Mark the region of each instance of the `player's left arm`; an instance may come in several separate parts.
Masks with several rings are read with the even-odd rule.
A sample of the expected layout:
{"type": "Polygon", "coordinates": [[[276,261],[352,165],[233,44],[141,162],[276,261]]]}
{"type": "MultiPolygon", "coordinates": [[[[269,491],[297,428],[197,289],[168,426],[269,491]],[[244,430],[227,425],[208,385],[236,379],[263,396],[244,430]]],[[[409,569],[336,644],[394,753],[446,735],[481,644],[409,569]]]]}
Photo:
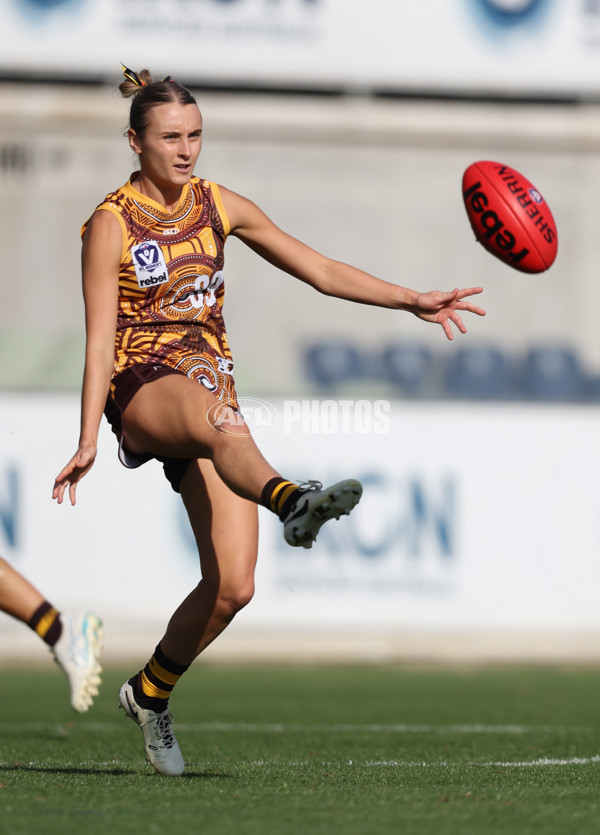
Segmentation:
{"type": "Polygon", "coordinates": [[[484,310],[464,300],[468,296],[481,292],[481,288],[473,288],[445,293],[438,291],[423,293],[382,280],[364,271],[345,263],[328,258],[277,227],[259,207],[251,201],[220,185],[223,202],[230,222],[230,234],[237,237],[271,264],[315,288],[323,294],[355,302],[410,312],[424,320],[441,324],[448,338],[452,339],[451,321],[464,333],[466,329],[457,311],[467,311],[484,316],[484,310]]]}

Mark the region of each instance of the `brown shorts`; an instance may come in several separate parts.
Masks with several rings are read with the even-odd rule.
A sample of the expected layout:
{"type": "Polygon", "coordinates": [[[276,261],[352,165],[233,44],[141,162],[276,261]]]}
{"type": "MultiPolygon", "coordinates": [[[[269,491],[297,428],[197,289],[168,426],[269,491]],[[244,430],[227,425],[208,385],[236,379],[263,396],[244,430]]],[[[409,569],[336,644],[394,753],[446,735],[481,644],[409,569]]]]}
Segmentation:
{"type": "Polygon", "coordinates": [[[181,481],[192,459],[177,458],[148,454],[136,455],[128,451],[123,447],[122,434],[122,416],[128,404],[139,389],[145,384],[170,374],[183,374],[177,370],[165,365],[147,364],[140,363],[126,369],[113,378],[104,413],[113,431],[119,440],[119,458],[122,464],[128,468],[136,468],[154,458],[162,463],[165,475],[175,492],[180,492],[181,481]]]}

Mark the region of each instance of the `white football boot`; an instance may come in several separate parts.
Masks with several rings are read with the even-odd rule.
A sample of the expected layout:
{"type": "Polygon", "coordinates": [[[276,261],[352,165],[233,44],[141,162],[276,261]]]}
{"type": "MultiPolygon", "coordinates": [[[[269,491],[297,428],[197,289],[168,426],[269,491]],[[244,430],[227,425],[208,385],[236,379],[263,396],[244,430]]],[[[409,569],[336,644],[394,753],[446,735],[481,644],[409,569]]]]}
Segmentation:
{"type": "Polygon", "coordinates": [[[172,716],[167,709],[159,713],[140,707],[135,700],[133,689],[129,681],[123,684],[119,693],[120,708],[140,727],[144,740],[146,759],[158,772],[166,776],[180,776],[184,770],[184,760],[178,744],[171,730],[172,716]]]}
{"type": "Polygon", "coordinates": [[[324,489],[319,481],[309,481],[298,486],[302,493],[284,520],[284,538],[288,544],[298,547],[311,548],[322,525],[333,518],[339,519],[341,515],[349,515],[351,511],[359,502],[363,491],[362,485],[356,479],[346,479],[324,489]]]}
{"type": "Polygon", "coordinates": [[[99,659],[102,646],[103,633],[101,620],[93,613],[74,615],[60,613],[62,629],[59,639],[51,650],[55,660],[67,677],[70,688],[70,703],[74,710],[82,713],[87,711],[93,702],[93,698],[98,695],[102,670],[99,659]]]}

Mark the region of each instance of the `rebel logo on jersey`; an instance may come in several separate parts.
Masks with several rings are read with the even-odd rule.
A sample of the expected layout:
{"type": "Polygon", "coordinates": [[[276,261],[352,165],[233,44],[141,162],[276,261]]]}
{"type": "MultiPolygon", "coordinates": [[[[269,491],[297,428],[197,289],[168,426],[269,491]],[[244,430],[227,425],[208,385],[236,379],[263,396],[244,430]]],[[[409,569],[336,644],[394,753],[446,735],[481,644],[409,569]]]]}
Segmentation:
{"type": "Polygon", "coordinates": [[[169,279],[168,271],[163,253],[157,243],[145,241],[132,247],[131,254],[139,287],[142,288],[150,287],[167,282],[169,279]]]}

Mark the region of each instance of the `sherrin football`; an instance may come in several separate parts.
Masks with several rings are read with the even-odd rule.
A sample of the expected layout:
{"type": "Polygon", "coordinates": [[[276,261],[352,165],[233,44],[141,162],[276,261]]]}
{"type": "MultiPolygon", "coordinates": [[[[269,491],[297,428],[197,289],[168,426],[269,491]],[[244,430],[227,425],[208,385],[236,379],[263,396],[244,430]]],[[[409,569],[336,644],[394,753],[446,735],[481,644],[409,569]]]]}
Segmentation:
{"type": "Polygon", "coordinates": [[[462,184],[463,198],[468,217],[477,241],[490,253],[509,266],[524,273],[540,273],[548,269],[556,258],[558,241],[555,222],[549,207],[536,187],[518,171],[502,163],[490,161],[478,161],[471,164],[464,173],[462,184]]]}

